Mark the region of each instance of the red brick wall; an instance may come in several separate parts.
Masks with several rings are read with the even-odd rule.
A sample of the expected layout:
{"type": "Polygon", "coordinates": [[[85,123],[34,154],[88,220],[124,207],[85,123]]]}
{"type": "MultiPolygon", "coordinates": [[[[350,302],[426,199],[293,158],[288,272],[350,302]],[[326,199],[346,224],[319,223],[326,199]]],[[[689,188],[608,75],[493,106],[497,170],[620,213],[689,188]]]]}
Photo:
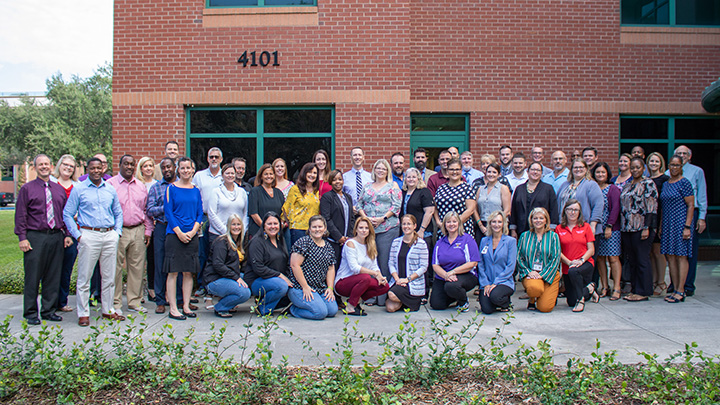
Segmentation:
{"type": "MultiPolygon", "coordinates": [[[[180,150],[185,151],[185,131],[184,108],[180,105],[161,106],[148,105],[144,106],[113,106],[113,162],[119,162],[120,157],[126,153],[134,155],[137,159],[142,156],[151,156],[158,164],[160,158],[164,157],[164,144],[169,140],[176,140],[180,145],[180,150]]],[[[117,166],[112,170],[117,173],[117,166]]]]}

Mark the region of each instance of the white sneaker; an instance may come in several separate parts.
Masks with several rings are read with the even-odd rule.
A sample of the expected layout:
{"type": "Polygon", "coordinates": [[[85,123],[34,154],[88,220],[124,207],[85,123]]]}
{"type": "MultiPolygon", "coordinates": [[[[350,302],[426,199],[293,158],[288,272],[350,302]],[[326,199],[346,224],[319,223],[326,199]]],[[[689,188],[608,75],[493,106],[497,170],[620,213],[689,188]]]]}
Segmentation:
{"type": "Polygon", "coordinates": [[[122,309],[120,308],[115,308],[114,311],[117,315],[123,316],[124,315],[122,309]]]}

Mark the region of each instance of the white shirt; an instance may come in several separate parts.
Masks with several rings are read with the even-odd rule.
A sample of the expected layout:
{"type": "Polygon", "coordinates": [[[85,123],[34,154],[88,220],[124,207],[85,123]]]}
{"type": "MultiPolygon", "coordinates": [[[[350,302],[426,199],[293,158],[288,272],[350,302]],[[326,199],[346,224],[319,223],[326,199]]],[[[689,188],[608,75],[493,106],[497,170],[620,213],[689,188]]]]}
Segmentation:
{"type": "Polygon", "coordinates": [[[343,190],[351,196],[354,206],[358,205],[357,204],[357,200],[359,195],[362,190],[357,190],[356,183],[356,173],[360,171],[361,180],[363,188],[367,184],[372,183],[372,178],[370,173],[362,169],[358,171],[354,168],[351,169],[343,174],[344,185],[343,190]]]}
{"type": "Polygon", "coordinates": [[[210,232],[216,235],[221,235],[227,232],[227,221],[232,213],[239,215],[243,223],[244,229],[248,230],[248,196],[246,191],[235,183],[233,192],[226,189],[224,185],[215,188],[212,193],[207,205],[208,209],[207,215],[210,222],[210,232]]]}
{"type": "Polygon", "coordinates": [[[514,194],[514,192],[518,186],[526,182],[528,179],[527,171],[525,169],[520,177],[516,177],[514,171],[509,175],[505,177],[508,179],[514,194]]]}
{"type": "Polygon", "coordinates": [[[213,176],[209,167],[196,173],[191,181],[199,190],[201,194],[203,208],[203,212],[207,214],[208,203],[212,196],[213,190],[222,184],[222,177],[221,170],[218,170],[217,175],[213,176]]]}

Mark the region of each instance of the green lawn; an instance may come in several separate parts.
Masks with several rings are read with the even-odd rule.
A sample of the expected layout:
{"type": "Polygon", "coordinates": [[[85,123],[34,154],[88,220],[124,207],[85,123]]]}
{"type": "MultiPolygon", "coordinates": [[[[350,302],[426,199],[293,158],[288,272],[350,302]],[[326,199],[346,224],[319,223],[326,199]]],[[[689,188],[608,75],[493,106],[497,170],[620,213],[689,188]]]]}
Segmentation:
{"type": "Polygon", "coordinates": [[[8,210],[0,211],[0,270],[4,270],[9,265],[21,262],[22,258],[22,253],[18,246],[18,239],[14,232],[14,211],[8,210]]]}

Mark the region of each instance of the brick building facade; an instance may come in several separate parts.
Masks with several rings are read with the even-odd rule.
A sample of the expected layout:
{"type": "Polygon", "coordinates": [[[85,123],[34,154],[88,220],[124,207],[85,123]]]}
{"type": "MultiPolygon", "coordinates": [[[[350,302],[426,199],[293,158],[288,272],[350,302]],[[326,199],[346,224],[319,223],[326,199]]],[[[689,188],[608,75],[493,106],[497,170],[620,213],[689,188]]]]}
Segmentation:
{"type": "MultiPolygon", "coordinates": [[[[552,150],[597,146],[601,158],[614,164],[619,150],[627,150],[636,142],[664,154],[688,137],[679,132],[689,116],[688,132],[711,132],[689,136],[700,152],[694,162],[705,165],[710,177],[715,178],[715,159],[720,149],[720,116],[706,113],[699,104],[702,90],[720,75],[720,17],[706,25],[680,25],[684,10],[670,11],[667,25],[658,10],[638,24],[628,23],[631,12],[646,13],[647,0],[553,0],[549,1],[463,0],[372,2],[353,0],[319,0],[308,6],[266,7],[213,7],[233,0],[179,0],[167,2],[115,0],[113,107],[113,141],[115,159],[125,153],[161,157],[165,140],[178,139],[181,149],[205,165],[203,153],[212,142],[228,151],[235,142],[254,168],[276,156],[270,140],[274,137],[289,145],[299,145],[306,131],[313,140],[307,144],[331,147],[335,167],[348,170],[351,146],[364,146],[368,162],[419,146],[437,147],[454,141],[476,153],[495,153],[503,143],[528,154],[534,144],[546,148],[546,163],[552,150]],[[276,109],[301,110],[318,106],[330,109],[330,128],[318,131],[303,118],[300,130],[279,129],[279,133],[298,132],[288,136],[267,132],[276,109]],[[442,126],[446,119],[463,118],[466,124],[452,129],[442,126]],[[223,124],[194,125],[193,121],[220,119],[223,124]],[[240,124],[237,109],[252,120],[240,124]],[[237,61],[244,53],[248,58],[247,67],[237,61]],[[252,67],[251,52],[258,59],[252,67]]],[[[720,197],[710,190],[711,204],[720,204],[720,197]]],[[[708,14],[708,8],[694,12],[708,14]]]]}

